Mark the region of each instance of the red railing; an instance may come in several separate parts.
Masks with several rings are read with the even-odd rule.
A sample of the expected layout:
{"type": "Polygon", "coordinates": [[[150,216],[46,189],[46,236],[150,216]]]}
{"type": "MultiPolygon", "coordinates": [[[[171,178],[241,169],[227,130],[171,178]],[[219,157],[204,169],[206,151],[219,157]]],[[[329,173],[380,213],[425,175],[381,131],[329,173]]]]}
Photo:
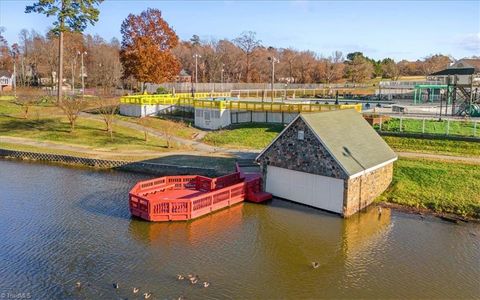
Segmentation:
{"type": "Polygon", "coordinates": [[[129,195],[130,210],[133,215],[152,221],[183,220],[191,219],[231,205],[245,200],[246,193],[253,189],[254,191],[261,190],[261,184],[260,177],[256,178],[250,178],[247,182],[240,172],[212,179],[207,177],[199,176],[168,176],[140,182],[133,187],[129,195]],[[170,190],[180,190],[183,189],[189,189],[204,192],[200,195],[191,198],[183,199],[173,199],[149,198],[149,195],[170,190]]]}

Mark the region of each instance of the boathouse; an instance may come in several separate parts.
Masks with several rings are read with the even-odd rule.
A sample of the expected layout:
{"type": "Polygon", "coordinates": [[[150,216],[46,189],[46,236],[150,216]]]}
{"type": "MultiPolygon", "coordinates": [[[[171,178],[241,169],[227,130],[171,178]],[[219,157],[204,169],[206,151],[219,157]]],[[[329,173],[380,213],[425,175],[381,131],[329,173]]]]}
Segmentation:
{"type": "Polygon", "coordinates": [[[352,215],[368,205],[388,187],[392,180],[393,168],[393,163],[397,158],[396,154],[364,119],[361,114],[352,109],[317,113],[301,113],[263,150],[257,158],[262,170],[264,178],[265,190],[275,196],[339,214],[345,217],[352,215]]]}

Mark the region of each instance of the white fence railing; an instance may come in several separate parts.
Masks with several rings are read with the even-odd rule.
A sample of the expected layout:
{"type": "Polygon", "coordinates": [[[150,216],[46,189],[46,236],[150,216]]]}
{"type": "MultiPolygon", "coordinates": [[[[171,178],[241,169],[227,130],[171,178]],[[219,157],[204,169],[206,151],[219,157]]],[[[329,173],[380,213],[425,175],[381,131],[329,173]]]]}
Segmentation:
{"type": "MultiPolygon", "coordinates": [[[[146,88],[148,93],[154,93],[160,86],[170,91],[174,88],[176,92],[191,92],[192,88],[197,92],[224,92],[234,90],[271,90],[271,83],[198,83],[198,84],[186,82],[184,83],[169,83],[155,84],[147,83],[146,88]]],[[[288,89],[320,89],[328,87],[333,88],[359,88],[368,87],[371,85],[350,83],[340,84],[298,84],[294,83],[286,85],[288,89]]],[[[285,83],[274,83],[274,89],[279,90],[285,90],[285,83]]]]}

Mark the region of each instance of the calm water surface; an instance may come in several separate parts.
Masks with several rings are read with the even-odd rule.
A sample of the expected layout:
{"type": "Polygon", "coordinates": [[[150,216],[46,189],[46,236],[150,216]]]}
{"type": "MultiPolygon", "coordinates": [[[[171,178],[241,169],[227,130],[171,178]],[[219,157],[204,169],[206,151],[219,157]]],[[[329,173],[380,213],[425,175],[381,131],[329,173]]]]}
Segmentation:
{"type": "Polygon", "coordinates": [[[127,194],[133,183],[147,176],[117,172],[103,172],[7,161],[0,161],[0,293],[29,293],[35,299],[70,298],[91,299],[136,298],[131,292],[133,285],[154,293],[151,299],[194,298],[235,299],[254,298],[320,298],[325,297],[348,298],[372,297],[381,298],[480,298],[480,228],[478,224],[454,225],[432,218],[421,219],[416,216],[383,210],[381,218],[374,209],[347,220],[323,212],[280,200],[274,200],[266,205],[244,203],[195,221],[175,223],[149,223],[129,218],[127,194]],[[212,284],[206,289],[175,279],[178,274],[194,273],[212,284]],[[313,271],[310,261],[318,261],[322,265],[313,271]],[[79,291],[73,287],[77,280],[85,286],[79,291]],[[118,291],[112,288],[113,281],[120,284],[118,291]]]}

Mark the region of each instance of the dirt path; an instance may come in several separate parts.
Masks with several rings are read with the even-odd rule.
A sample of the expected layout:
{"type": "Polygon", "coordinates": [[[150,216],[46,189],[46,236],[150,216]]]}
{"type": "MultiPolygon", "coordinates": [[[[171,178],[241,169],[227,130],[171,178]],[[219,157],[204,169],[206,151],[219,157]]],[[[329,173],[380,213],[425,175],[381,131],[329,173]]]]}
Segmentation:
{"type": "MultiPolygon", "coordinates": [[[[108,159],[113,159],[120,156],[139,157],[137,158],[148,157],[157,157],[168,156],[174,154],[206,154],[211,155],[214,153],[220,156],[225,155],[236,157],[242,159],[254,159],[259,151],[249,150],[216,148],[212,146],[196,142],[198,147],[193,151],[163,152],[140,150],[117,150],[113,152],[107,149],[103,150],[81,145],[67,144],[43,141],[26,138],[4,136],[0,136],[0,143],[23,145],[42,148],[60,150],[81,153],[108,159]],[[206,150],[208,151],[199,151],[198,149],[206,150]]],[[[399,157],[436,160],[452,162],[463,162],[467,163],[480,164],[480,157],[470,157],[452,156],[436,154],[408,152],[397,152],[399,157]]],[[[118,124],[122,126],[123,124],[118,124]]]]}
{"type": "MultiPolygon", "coordinates": [[[[259,153],[261,150],[241,149],[232,149],[217,147],[203,143],[199,141],[207,133],[203,133],[202,137],[198,137],[194,140],[187,139],[175,136],[170,139],[178,144],[186,146],[196,151],[202,152],[213,153],[220,153],[229,154],[241,158],[246,158],[255,157],[255,154],[259,153]]],[[[115,119],[114,124],[124,127],[143,132],[145,130],[151,135],[160,138],[165,139],[165,135],[157,130],[152,128],[145,128],[141,125],[131,122],[115,119]]],[[[102,120],[101,116],[93,114],[87,113],[81,113],[81,117],[94,120],[102,120]]]]}
{"type": "MultiPolygon", "coordinates": [[[[174,154],[191,154],[195,153],[226,155],[242,159],[253,159],[261,150],[241,149],[232,149],[217,147],[200,142],[200,138],[193,140],[172,136],[172,140],[177,143],[193,150],[194,151],[162,152],[139,150],[128,150],[116,151],[97,149],[88,146],[41,141],[25,138],[16,137],[0,136],[0,142],[12,144],[16,144],[51,149],[82,153],[107,159],[121,156],[140,157],[156,157],[166,156],[174,154]]],[[[397,152],[399,157],[436,160],[452,162],[463,162],[467,163],[480,164],[480,157],[451,156],[447,155],[435,154],[416,152],[397,152]]],[[[143,132],[145,128],[139,124],[121,120],[114,120],[115,124],[124,127],[143,132]]],[[[145,129],[151,135],[159,138],[166,139],[164,134],[152,128],[145,129]]],[[[81,117],[94,120],[102,121],[101,116],[88,113],[82,113],[81,117]]]]}
{"type": "Polygon", "coordinates": [[[141,159],[144,158],[157,157],[161,157],[173,155],[193,155],[212,154],[207,152],[193,151],[181,151],[163,152],[157,151],[135,150],[118,150],[112,151],[107,149],[103,150],[81,145],[67,144],[44,141],[40,141],[32,139],[26,138],[4,136],[0,136],[0,143],[20,145],[64,151],[79,153],[106,159],[118,159],[122,157],[129,157],[141,159]]]}
{"type": "Polygon", "coordinates": [[[479,164],[480,166],[480,157],[475,157],[455,156],[451,156],[438,154],[434,154],[417,152],[397,152],[398,156],[401,157],[409,158],[424,159],[436,160],[452,162],[464,162],[468,163],[479,164]]]}
{"type": "MultiPolygon", "coordinates": [[[[225,149],[220,148],[209,145],[193,140],[192,140],[191,140],[174,136],[170,138],[175,142],[182,145],[188,146],[198,151],[207,152],[215,152],[225,150],[225,149]]],[[[114,124],[124,127],[143,132],[146,130],[150,135],[160,138],[165,139],[165,135],[162,133],[152,128],[145,128],[144,126],[131,122],[115,119],[114,124]]],[[[81,113],[81,117],[89,119],[98,120],[102,120],[101,116],[88,113],[81,113]]]]}
{"type": "Polygon", "coordinates": [[[128,160],[132,159],[160,158],[175,155],[186,155],[190,156],[194,155],[212,157],[232,157],[240,159],[254,159],[257,153],[256,151],[249,151],[233,150],[221,151],[217,148],[213,151],[200,151],[196,150],[184,151],[166,151],[128,150],[118,150],[112,151],[109,149],[98,149],[87,146],[80,145],[59,143],[46,141],[41,141],[33,139],[27,138],[4,136],[0,136],[0,143],[29,146],[31,147],[40,148],[49,149],[77,153],[79,155],[83,154],[87,156],[105,159],[123,159],[128,156],[128,160]]]}

